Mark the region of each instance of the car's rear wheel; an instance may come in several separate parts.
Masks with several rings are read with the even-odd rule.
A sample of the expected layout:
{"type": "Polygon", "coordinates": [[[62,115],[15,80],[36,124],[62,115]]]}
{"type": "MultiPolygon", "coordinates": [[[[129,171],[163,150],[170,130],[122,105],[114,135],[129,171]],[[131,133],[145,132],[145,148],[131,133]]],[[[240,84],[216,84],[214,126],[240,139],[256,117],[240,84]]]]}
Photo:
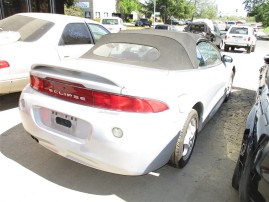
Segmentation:
{"type": "Polygon", "coordinates": [[[227,52],[229,51],[229,46],[225,45],[224,46],[224,51],[227,52]]]}
{"type": "Polygon", "coordinates": [[[247,47],[247,53],[251,53],[252,46],[248,46],[250,47],[247,47]]]}
{"type": "Polygon", "coordinates": [[[253,45],[252,48],[251,52],[254,52],[256,47],[256,45],[253,45]]]}
{"type": "Polygon", "coordinates": [[[241,177],[240,173],[239,164],[239,158],[238,160],[235,167],[232,179],[232,187],[237,190],[239,189],[239,185],[240,175],[241,177]]]}
{"type": "Polygon", "coordinates": [[[188,162],[192,154],[196,139],[197,135],[198,123],[198,114],[196,110],[192,109],[189,114],[181,131],[178,138],[175,149],[171,157],[170,162],[171,165],[177,168],[183,168],[188,162]]]}

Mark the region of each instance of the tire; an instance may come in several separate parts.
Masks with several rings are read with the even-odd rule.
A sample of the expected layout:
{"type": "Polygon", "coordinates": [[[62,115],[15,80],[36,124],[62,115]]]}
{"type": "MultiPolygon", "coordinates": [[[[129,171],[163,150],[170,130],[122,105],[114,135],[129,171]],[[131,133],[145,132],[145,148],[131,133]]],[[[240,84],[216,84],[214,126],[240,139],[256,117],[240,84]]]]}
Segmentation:
{"type": "Polygon", "coordinates": [[[254,52],[255,51],[256,45],[253,45],[251,51],[252,52],[254,52]]]}
{"type": "Polygon", "coordinates": [[[211,41],[213,44],[216,40],[216,36],[213,35],[211,39],[211,41]]]}
{"type": "Polygon", "coordinates": [[[250,47],[247,47],[247,53],[251,53],[252,46],[248,46],[250,47]]]}
{"type": "Polygon", "coordinates": [[[253,151],[251,150],[247,156],[245,163],[245,166],[243,170],[242,171],[240,178],[241,178],[239,182],[239,189],[238,187],[240,201],[251,201],[250,198],[250,191],[249,191],[251,183],[251,174],[250,174],[252,170],[253,166],[253,151]]]}
{"type": "Polygon", "coordinates": [[[227,102],[229,99],[231,94],[233,82],[234,76],[234,72],[231,73],[233,74],[231,74],[229,82],[227,91],[224,93],[226,94],[225,97],[224,102],[227,102]]]}
{"type": "Polygon", "coordinates": [[[224,50],[225,52],[229,52],[229,46],[225,45],[224,46],[224,50]]]}
{"type": "Polygon", "coordinates": [[[234,51],[235,49],[235,47],[231,47],[231,50],[234,51]]]}
{"type": "Polygon", "coordinates": [[[239,190],[239,182],[241,175],[239,167],[239,158],[238,158],[234,171],[232,179],[232,187],[237,190],[239,190]]]}
{"type": "Polygon", "coordinates": [[[195,144],[197,135],[198,123],[198,114],[196,110],[192,109],[189,114],[179,135],[176,145],[175,149],[170,159],[170,164],[175,167],[178,168],[183,168],[188,162],[192,154],[195,144]]]}

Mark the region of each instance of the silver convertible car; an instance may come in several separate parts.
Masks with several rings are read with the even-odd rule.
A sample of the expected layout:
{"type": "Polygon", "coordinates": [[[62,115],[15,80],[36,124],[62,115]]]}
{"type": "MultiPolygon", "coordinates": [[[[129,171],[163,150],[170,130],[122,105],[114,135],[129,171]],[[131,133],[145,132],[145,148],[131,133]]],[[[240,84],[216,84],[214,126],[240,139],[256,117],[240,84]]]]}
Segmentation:
{"type": "Polygon", "coordinates": [[[126,175],[142,175],[155,170],[170,162],[174,167],[181,168],[187,164],[193,151],[197,134],[214,114],[224,101],[228,99],[231,91],[235,70],[231,57],[220,54],[218,48],[201,36],[193,33],[183,33],[158,30],[139,30],[135,31],[123,31],[119,33],[106,35],[101,38],[93,48],[79,58],[55,63],[39,64],[33,65],[30,74],[30,84],[22,91],[19,102],[20,114],[24,128],[37,142],[56,153],[70,159],[94,168],[109,172],[126,175]]]}

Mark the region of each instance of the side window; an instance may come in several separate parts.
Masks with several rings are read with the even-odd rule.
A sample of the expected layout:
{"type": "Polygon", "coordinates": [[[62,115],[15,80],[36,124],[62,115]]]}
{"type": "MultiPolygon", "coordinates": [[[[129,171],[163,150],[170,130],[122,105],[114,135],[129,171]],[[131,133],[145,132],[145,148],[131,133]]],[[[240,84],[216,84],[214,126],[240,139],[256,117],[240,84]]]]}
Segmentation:
{"type": "Polygon", "coordinates": [[[197,54],[197,58],[199,62],[199,66],[202,67],[211,67],[219,64],[222,63],[221,58],[221,56],[218,50],[214,46],[207,42],[200,42],[199,45],[198,43],[196,48],[197,54]]]}
{"type": "Polygon", "coordinates": [[[97,24],[93,24],[87,23],[88,26],[91,31],[92,34],[95,41],[95,42],[99,40],[103,35],[110,33],[107,29],[102,26],[97,24]]]}
{"type": "Polygon", "coordinates": [[[217,25],[214,25],[214,31],[219,35],[220,35],[220,31],[217,25]]]}
{"type": "Polygon", "coordinates": [[[69,45],[86,44],[92,44],[93,42],[90,33],[88,29],[84,23],[69,23],[71,24],[67,24],[66,27],[65,27],[60,40],[59,45],[69,45]]]}

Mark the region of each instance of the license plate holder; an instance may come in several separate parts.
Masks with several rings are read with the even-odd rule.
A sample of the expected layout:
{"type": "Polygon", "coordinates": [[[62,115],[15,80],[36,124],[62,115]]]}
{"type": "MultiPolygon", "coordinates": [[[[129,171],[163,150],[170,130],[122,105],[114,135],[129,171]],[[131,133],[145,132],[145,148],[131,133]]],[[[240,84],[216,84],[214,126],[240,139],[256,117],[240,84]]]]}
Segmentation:
{"type": "Polygon", "coordinates": [[[52,111],[51,114],[51,120],[53,127],[54,128],[63,132],[70,134],[74,133],[73,132],[76,128],[77,123],[77,119],[75,117],[61,113],[54,111],[52,111]]]}

